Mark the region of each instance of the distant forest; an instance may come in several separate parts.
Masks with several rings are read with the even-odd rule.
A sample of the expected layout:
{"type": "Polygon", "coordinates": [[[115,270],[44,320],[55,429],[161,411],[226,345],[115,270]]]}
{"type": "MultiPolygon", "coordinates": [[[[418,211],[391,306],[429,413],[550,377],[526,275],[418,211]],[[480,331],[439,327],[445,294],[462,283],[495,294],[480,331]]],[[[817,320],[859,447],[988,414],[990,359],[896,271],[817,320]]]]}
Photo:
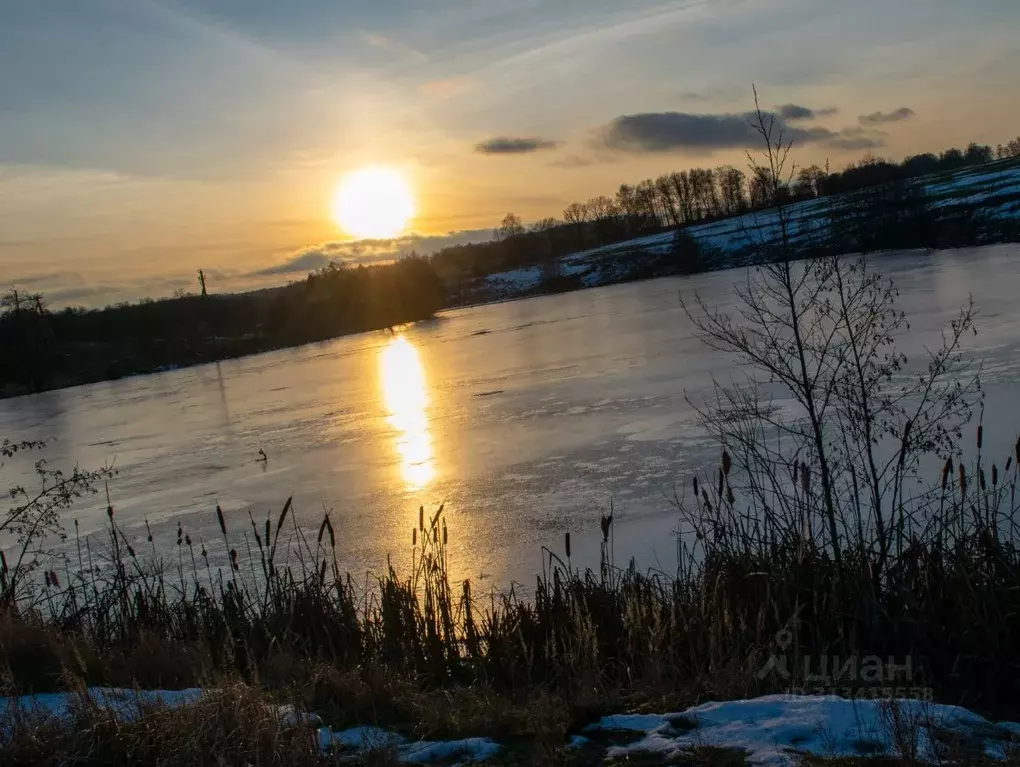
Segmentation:
{"type": "Polygon", "coordinates": [[[869,155],[858,162],[852,162],[839,172],[813,165],[799,169],[777,200],[770,197],[763,174],[746,173],[737,167],[695,168],[621,185],[614,198],[602,195],[566,206],[561,219],[545,218],[526,228],[518,215],[509,213],[494,233],[493,241],[447,247],[433,254],[429,260],[446,284],[538,263],[584,249],[603,246],[670,229],[702,224],[767,208],[782,203],[856,191],[988,163],[996,159],[1020,158],[1020,137],[996,148],[972,143],[965,149],[953,147],[944,151],[910,156],[898,163],[869,155]]]}
{"type": "Polygon", "coordinates": [[[424,258],[406,258],[392,264],[353,268],[334,263],[289,286],[240,294],[183,296],[118,305],[99,310],[72,308],[51,312],[42,296],[11,289],[0,301],[0,393],[15,394],[84,383],[212,361],[333,338],[340,335],[391,326],[427,318],[444,306],[444,291],[438,276],[424,258]]]}
{"type": "MultiPolygon", "coordinates": [[[[899,164],[870,156],[837,172],[815,166],[801,168],[777,196],[768,192],[763,176],[728,166],[713,169],[695,168],[621,186],[614,198],[600,196],[566,206],[561,220],[547,218],[526,227],[518,215],[508,214],[489,242],[448,247],[428,257],[413,254],[388,265],[358,266],[333,263],[288,286],[240,294],[206,294],[204,276],[200,274],[200,293],[91,310],[80,308],[51,310],[44,296],[12,288],[0,301],[0,396],[8,396],[225,359],[423,319],[446,307],[465,303],[480,295],[465,289],[487,275],[524,266],[544,266],[543,292],[555,292],[580,286],[557,272],[555,259],[585,249],[734,216],[783,203],[840,194],[840,221],[833,220],[828,247],[854,248],[973,244],[969,227],[954,221],[947,237],[945,221],[935,222],[912,179],[1003,159],[1020,158],[1020,137],[996,149],[979,145],[908,157],[899,164]]],[[[693,238],[678,235],[670,271],[694,273],[707,267],[693,238]]]]}

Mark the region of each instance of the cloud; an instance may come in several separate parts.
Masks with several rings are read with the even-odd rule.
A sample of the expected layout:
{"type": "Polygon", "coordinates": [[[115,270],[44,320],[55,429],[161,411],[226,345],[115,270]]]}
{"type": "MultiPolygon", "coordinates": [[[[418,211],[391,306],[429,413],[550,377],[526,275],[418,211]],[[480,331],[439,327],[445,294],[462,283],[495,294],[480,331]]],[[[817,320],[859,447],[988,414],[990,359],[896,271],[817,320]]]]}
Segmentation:
{"type": "Polygon", "coordinates": [[[834,107],[819,109],[814,109],[800,105],[790,103],[777,107],[778,116],[785,121],[810,120],[820,117],[830,116],[838,113],[838,109],[834,107]]]}
{"type": "Polygon", "coordinates": [[[458,76],[445,79],[431,80],[423,83],[419,86],[419,90],[424,96],[439,98],[449,97],[470,89],[475,86],[476,82],[471,76],[458,76]]]}
{"type": "Polygon", "coordinates": [[[400,41],[380,34],[364,32],[362,36],[365,42],[372,46],[388,52],[397,54],[422,62],[428,61],[428,57],[423,53],[400,41]]]}
{"type": "Polygon", "coordinates": [[[421,255],[429,255],[445,247],[489,240],[492,236],[492,229],[464,230],[441,235],[408,234],[403,237],[385,240],[329,241],[305,247],[288,255],[284,261],[250,273],[248,277],[261,278],[301,275],[319,269],[333,261],[339,261],[365,265],[392,261],[415,252],[421,255]]]}
{"type": "MultiPolygon", "coordinates": [[[[626,115],[618,117],[602,129],[601,138],[606,147],[616,150],[638,153],[656,153],[676,151],[692,151],[709,152],[720,149],[751,148],[761,143],[761,137],[750,124],[750,114],[696,114],[676,112],[663,112],[626,115]]],[[[819,143],[835,138],[839,135],[825,128],[802,128],[786,125],[780,120],[778,125],[783,128],[785,139],[800,143],[819,143]]]]}
{"type": "Polygon", "coordinates": [[[327,265],[332,260],[329,256],[317,250],[309,250],[297,254],[286,261],[255,272],[254,276],[276,276],[310,272],[327,265]]]}
{"type": "Polygon", "coordinates": [[[846,136],[833,139],[827,145],[837,149],[848,150],[858,150],[879,148],[885,146],[885,140],[878,136],[874,136],[863,135],[859,136],[846,136]]]}
{"type": "Polygon", "coordinates": [[[475,151],[482,154],[495,155],[527,154],[557,148],[559,142],[537,137],[512,137],[500,136],[481,142],[475,146],[475,151]]]}
{"type": "Polygon", "coordinates": [[[885,113],[879,111],[866,115],[859,116],[859,122],[863,125],[877,125],[903,121],[911,118],[916,115],[912,109],[905,107],[901,107],[891,112],[885,113]]]}
{"type": "Polygon", "coordinates": [[[679,93],[679,97],[684,100],[701,102],[712,101],[731,101],[747,97],[749,94],[748,89],[741,87],[731,86],[710,88],[703,91],[683,91],[679,93]]]}
{"type": "Polygon", "coordinates": [[[587,167],[599,163],[599,160],[591,157],[576,155],[571,155],[551,161],[548,165],[552,167],[567,169],[573,169],[587,167]]]}
{"type": "MultiPolygon", "coordinates": [[[[751,123],[756,118],[753,113],[696,114],[677,112],[624,114],[596,131],[597,142],[603,147],[620,152],[637,153],[685,152],[707,154],[717,150],[734,149],[753,149],[761,145],[762,139],[751,123]]],[[[838,132],[820,126],[804,127],[789,124],[791,118],[775,114],[775,128],[783,132],[783,140],[798,144],[816,144],[842,150],[879,147],[885,144],[882,132],[856,127],[838,132]]],[[[792,103],[779,108],[789,114],[802,115],[809,111],[813,116],[834,113],[834,109],[812,110],[792,103]]]]}

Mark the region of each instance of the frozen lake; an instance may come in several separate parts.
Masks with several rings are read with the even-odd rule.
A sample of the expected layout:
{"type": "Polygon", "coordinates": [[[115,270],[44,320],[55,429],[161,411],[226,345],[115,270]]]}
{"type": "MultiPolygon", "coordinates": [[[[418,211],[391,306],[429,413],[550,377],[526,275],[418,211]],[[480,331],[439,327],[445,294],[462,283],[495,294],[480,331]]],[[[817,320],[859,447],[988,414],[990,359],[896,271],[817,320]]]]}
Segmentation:
{"type": "MultiPolygon", "coordinates": [[[[0,437],[53,440],[44,453],[54,467],[115,465],[119,473],[109,488],[120,521],[130,536],[143,540],[146,516],[159,537],[172,543],[179,523],[197,540],[218,540],[215,505],[222,505],[233,533],[248,529],[247,510],[261,520],[293,494],[297,519],[314,533],[325,509],[332,509],[339,549],[351,573],[382,570],[390,553],[397,565],[410,561],[410,534],[422,503],[428,510],[446,502],[454,577],[488,576],[488,583],[529,582],[540,567],[542,544],[562,553],[562,533],[572,533],[575,562],[595,562],[600,538],[598,519],[613,500],[617,511],[616,556],[622,566],[633,554],[641,567],[673,567],[675,514],[667,498],[699,468],[714,462],[718,452],[700,433],[686,396],[698,401],[710,390],[713,376],[726,381],[738,372],[730,359],[707,350],[695,337],[678,304],[677,292],[698,289],[710,304],[728,305],[742,270],[680,278],[670,278],[451,311],[395,335],[380,332],[191,369],[0,401],[0,437]],[[269,455],[265,466],[256,460],[260,447],[269,455]]],[[[931,254],[882,255],[876,263],[898,283],[913,329],[901,349],[917,356],[972,293],[979,311],[979,334],[968,346],[985,363],[986,448],[1005,459],[1020,428],[1020,276],[1020,245],[931,254]]],[[[69,512],[86,532],[100,529],[105,520],[105,501],[69,512]]],[[[9,465],[2,476],[9,485],[24,466],[9,465]]]]}

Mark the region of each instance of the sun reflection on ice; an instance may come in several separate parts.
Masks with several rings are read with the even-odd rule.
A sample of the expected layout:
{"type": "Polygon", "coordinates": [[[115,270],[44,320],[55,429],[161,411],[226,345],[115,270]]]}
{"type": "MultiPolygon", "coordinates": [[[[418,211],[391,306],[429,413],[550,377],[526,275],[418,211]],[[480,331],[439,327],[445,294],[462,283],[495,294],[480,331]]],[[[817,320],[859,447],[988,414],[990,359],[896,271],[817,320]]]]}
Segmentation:
{"type": "Polygon", "coordinates": [[[431,437],[428,426],[428,411],[429,400],[424,372],[417,349],[403,336],[397,336],[383,349],[380,359],[381,384],[384,404],[388,414],[386,420],[396,431],[396,447],[401,463],[401,474],[409,490],[422,490],[435,477],[435,470],[431,437]]]}

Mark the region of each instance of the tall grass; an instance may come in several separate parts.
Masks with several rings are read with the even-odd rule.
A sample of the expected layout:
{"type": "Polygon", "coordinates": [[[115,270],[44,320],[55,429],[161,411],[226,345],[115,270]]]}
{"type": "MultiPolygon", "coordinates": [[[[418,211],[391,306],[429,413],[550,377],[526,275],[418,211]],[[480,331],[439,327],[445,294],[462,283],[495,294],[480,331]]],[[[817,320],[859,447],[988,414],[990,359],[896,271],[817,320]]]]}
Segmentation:
{"type": "Polygon", "coordinates": [[[317,672],[395,675],[420,689],[477,686],[514,697],[541,689],[564,695],[618,692],[644,698],[680,690],[689,698],[756,694],[805,683],[804,659],[816,671],[820,657],[876,656],[902,664],[908,656],[916,675],[910,684],[931,686],[938,698],[1004,714],[1016,712],[1020,643],[1020,555],[1017,524],[1018,451],[1000,464],[981,457],[968,467],[946,465],[934,487],[902,503],[890,534],[897,536],[885,566],[876,569],[876,532],[845,518],[842,567],[836,567],[830,548],[812,526],[821,512],[819,499],[802,473],[790,486],[790,503],[766,508],[740,497],[741,482],[725,454],[718,471],[693,483],[693,502],[677,497],[680,565],[675,575],[617,567],[612,559],[613,515],[601,519],[602,563],[597,571],[571,566],[569,535],[560,553],[545,549],[545,564],[532,589],[479,593],[471,582],[451,583],[448,573],[448,531],[443,511],[421,511],[412,535],[413,567],[405,574],[390,568],[367,590],[343,571],[333,519],[325,515],[314,539],[295,524],[291,504],[261,522],[249,517],[243,531],[216,509],[227,567],[213,567],[207,550],[180,528],[175,552],[159,552],[150,534],[144,545],[130,542],[110,508],[105,545],[90,537],[77,540],[77,560],[47,571],[33,590],[1,573],[0,661],[12,693],[65,688],[71,677],[94,683],[188,685],[218,678],[243,678],[266,686],[309,683],[317,672]],[[757,673],[778,652],[789,658],[790,678],[774,678],[757,673]]]}

